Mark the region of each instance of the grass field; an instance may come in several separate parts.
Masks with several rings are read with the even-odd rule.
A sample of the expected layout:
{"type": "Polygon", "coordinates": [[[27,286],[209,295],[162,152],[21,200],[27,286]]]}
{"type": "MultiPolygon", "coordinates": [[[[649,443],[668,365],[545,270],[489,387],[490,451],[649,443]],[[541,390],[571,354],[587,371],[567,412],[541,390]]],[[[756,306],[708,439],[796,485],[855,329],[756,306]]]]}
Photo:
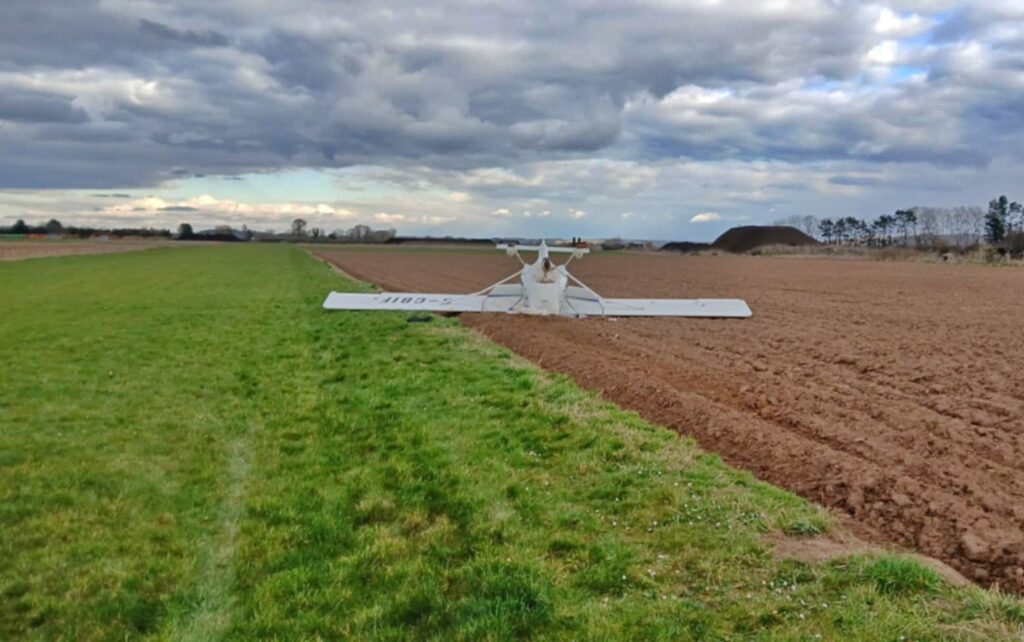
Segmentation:
{"type": "Polygon", "coordinates": [[[1021,639],[1024,611],[1019,600],[987,591],[949,588],[931,571],[898,556],[854,557],[816,565],[774,559],[762,537],[772,530],[807,536],[828,526],[821,512],[804,501],[728,468],[690,443],[580,391],[565,379],[540,372],[447,319],[412,325],[399,313],[324,313],[319,305],[329,289],[359,289],[296,247],[245,245],[50,259],[0,266],[0,639],[281,639],[495,639],[780,640],[1021,639]]]}

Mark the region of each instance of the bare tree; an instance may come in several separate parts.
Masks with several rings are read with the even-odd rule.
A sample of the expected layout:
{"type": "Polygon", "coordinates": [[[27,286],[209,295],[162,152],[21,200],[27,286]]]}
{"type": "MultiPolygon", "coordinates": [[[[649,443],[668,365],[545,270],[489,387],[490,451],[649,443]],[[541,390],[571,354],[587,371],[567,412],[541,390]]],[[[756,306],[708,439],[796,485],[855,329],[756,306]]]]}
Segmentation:
{"type": "Polygon", "coordinates": [[[919,228],[918,240],[918,244],[933,247],[939,245],[940,235],[940,212],[937,208],[925,207],[915,207],[914,209],[919,228]]]}
{"type": "Polygon", "coordinates": [[[814,215],[806,215],[800,218],[800,223],[797,227],[810,236],[815,237],[819,229],[818,220],[814,215]]]}

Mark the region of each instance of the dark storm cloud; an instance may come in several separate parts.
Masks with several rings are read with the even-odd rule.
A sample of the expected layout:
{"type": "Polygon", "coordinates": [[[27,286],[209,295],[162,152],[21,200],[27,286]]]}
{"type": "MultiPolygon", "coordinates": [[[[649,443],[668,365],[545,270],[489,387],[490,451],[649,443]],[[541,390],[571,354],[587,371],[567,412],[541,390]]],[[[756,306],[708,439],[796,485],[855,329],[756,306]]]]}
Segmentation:
{"type": "Polygon", "coordinates": [[[71,100],[65,97],[34,93],[17,94],[13,93],[0,94],[0,120],[31,123],[43,123],[47,122],[66,123],[80,123],[86,121],[88,117],[84,110],[73,105],[71,100]]]}
{"type": "Polygon", "coordinates": [[[139,29],[142,33],[174,41],[201,46],[226,46],[229,42],[226,36],[213,30],[207,30],[199,31],[187,29],[175,29],[161,23],[145,19],[140,19],[139,29]]]}
{"type": "Polygon", "coordinates": [[[1024,61],[1013,45],[1024,31],[1012,4],[972,3],[934,17],[887,10],[880,4],[842,0],[797,0],[765,4],[694,2],[669,3],[604,0],[553,4],[369,3],[306,2],[300,7],[273,2],[179,0],[175,2],[6,0],[0,10],[0,187],[148,186],[173,177],[361,164],[460,170],[599,156],[655,162],[661,159],[911,162],[957,165],[986,163],[996,153],[1020,155],[1024,61]],[[900,69],[923,69],[921,79],[902,78],[900,69]]]}
{"type": "Polygon", "coordinates": [[[832,184],[846,186],[872,186],[881,184],[882,181],[878,178],[874,177],[865,177],[842,175],[829,177],[828,181],[832,184]]]}

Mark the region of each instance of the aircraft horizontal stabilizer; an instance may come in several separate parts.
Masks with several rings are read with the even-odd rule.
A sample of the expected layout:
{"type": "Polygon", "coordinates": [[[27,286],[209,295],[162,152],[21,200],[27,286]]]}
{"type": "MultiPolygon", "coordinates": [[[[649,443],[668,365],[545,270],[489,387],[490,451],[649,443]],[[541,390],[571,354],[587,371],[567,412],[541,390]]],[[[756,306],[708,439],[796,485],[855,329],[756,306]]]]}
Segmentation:
{"type": "Polygon", "coordinates": [[[580,255],[587,254],[591,251],[587,248],[568,247],[560,246],[538,246],[530,245],[508,244],[502,244],[496,245],[496,249],[505,250],[513,249],[517,251],[541,251],[542,247],[549,253],[566,253],[580,255]]]}

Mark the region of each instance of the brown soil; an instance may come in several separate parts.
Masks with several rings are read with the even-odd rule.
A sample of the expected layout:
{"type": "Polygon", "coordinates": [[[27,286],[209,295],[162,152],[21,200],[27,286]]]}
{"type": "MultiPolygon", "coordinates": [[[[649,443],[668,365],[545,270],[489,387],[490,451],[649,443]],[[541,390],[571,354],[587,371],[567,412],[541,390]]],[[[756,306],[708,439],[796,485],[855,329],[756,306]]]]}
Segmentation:
{"type": "Polygon", "coordinates": [[[143,250],[166,246],[169,242],[153,241],[59,241],[33,240],[29,241],[0,241],[0,261],[11,261],[34,258],[42,258],[54,256],[97,254],[117,253],[143,250]]]}
{"type": "MultiPolygon", "coordinates": [[[[607,297],[745,297],[755,314],[749,320],[553,318],[465,314],[463,322],[546,368],[571,375],[579,384],[678,432],[690,435],[732,464],[850,516],[858,536],[899,544],[943,560],[981,584],[1024,593],[1024,342],[1024,270],[917,264],[719,256],[592,256],[573,264],[573,273],[607,297]]],[[[348,273],[391,290],[465,292],[484,286],[516,269],[508,257],[466,254],[339,252],[321,253],[348,273]]]]}
{"type": "Polygon", "coordinates": [[[712,243],[711,248],[719,250],[737,253],[748,252],[761,247],[772,246],[815,246],[820,245],[817,241],[803,232],[795,228],[787,226],[742,226],[729,229],[712,243]]]}

